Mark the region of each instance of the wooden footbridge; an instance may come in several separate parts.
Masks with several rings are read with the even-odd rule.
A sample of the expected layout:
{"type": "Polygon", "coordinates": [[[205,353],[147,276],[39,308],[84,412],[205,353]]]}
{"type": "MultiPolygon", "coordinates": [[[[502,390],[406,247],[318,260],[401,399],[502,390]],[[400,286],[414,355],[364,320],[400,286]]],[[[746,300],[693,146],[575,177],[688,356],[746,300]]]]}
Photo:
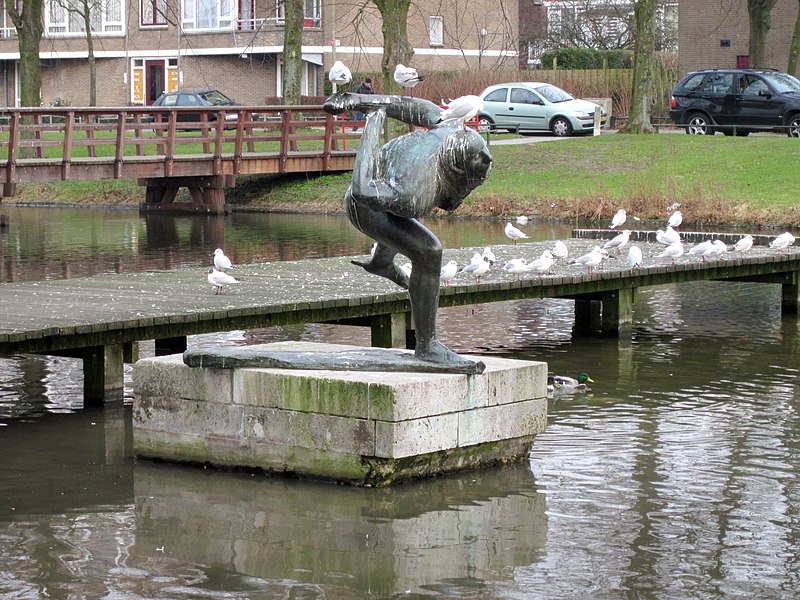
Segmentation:
{"type": "MultiPolygon", "coordinates": [[[[407,292],[351,264],[348,257],[243,265],[236,270],[243,282],[228,287],[222,295],[215,295],[206,280],[205,269],[199,268],[102,275],[80,279],[0,284],[0,357],[30,352],[83,358],[85,403],[96,403],[122,396],[124,362],[136,360],[139,340],[155,340],[158,354],[184,351],[187,335],[317,322],[370,325],[374,347],[406,347],[414,342],[407,292]]],[[[497,265],[477,282],[465,274],[459,274],[450,286],[441,289],[440,306],[445,307],[530,298],[567,298],[575,300],[575,330],[618,336],[630,328],[637,288],[703,280],[748,281],[780,285],[783,311],[797,315],[800,304],[800,246],[779,252],[758,244],[746,253],[730,252],[715,260],[702,260],[684,255],[675,262],[657,256],[662,246],[639,240],[645,258],[641,269],[631,270],[626,259],[607,260],[593,273],[564,261],[554,266],[551,274],[517,276],[504,273],[497,265]]],[[[536,257],[553,244],[539,242],[492,248],[499,257],[536,257]]],[[[565,240],[573,257],[588,251],[598,241],[576,238],[565,240]]],[[[446,249],[444,261],[454,259],[465,265],[476,248],[446,249]]],[[[645,240],[647,232],[633,234],[632,239],[645,240]]]]}
{"type": "Polygon", "coordinates": [[[143,210],[191,211],[217,214],[228,212],[223,189],[233,187],[239,175],[343,172],[352,170],[360,133],[351,132],[353,121],[343,122],[324,112],[319,104],[298,106],[241,106],[176,108],[136,107],[110,108],[7,108],[0,110],[0,198],[14,195],[17,184],[51,181],[118,179],[135,179],[146,188],[143,210]],[[177,192],[182,187],[188,188],[192,202],[176,202],[177,192]]]}

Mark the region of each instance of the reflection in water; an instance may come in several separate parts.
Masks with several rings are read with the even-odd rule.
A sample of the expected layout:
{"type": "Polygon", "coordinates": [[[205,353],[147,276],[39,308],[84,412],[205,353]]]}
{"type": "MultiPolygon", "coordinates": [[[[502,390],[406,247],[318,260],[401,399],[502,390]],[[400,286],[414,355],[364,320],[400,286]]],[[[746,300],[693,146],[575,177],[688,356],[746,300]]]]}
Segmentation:
{"type": "MultiPolygon", "coordinates": [[[[130,461],[130,406],[80,410],[80,362],[65,359],[28,357],[0,361],[0,594],[12,597],[208,598],[466,598],[480,600],[583,598],[794,598],[799,580],[800,502],[800,385],[800,321],[781,317],[778,286],[708,282],[639,290],[630,342],[595,338],[572,340],[573,304],[566,300],[531,300],[446,309],[440,319],[443,341],[460,351],[548,361],[551,371],[571,375],[586,371],[596,381],[588,393],[551,399],[547,430],[536,438],[529,465],[433,480],[386,490],[364,490],[130,461]]],[[[226,222],[224,235],[241,254],[234,261],[291,259],[319,252],[364,253],[370,244],[335,219],[310,220],[294,217],[226,222]]],[[[192,337],[190,345],[238,345],[290,339],[370,344],[367,328],[311,324],[192,337]]],[[[178,238],[155,249],[157,269],[169,252],[173,265],[203,265],[222,240],[180,218],[168,227],[178,238]]],[[[501,222],[474,233],[460,220],[452,224],[459,246],[503,242],[501,222]]],[[[7,249],[3,238],[2,275],[28,273],[23,255],[7,249]]],[[[98,265],[114,263],[102,243],[93,250],[98,265]]],[[[144,229],[125,243],[143,256],[144,229]]],[[[73,270],[90,259],[73,260],[63,242],[56,245],[73,270]]],[[[55,277],[59,261],[42,259],[55,277]]],[[[139,261],[126,254],[122,269],[139,261]]]]}

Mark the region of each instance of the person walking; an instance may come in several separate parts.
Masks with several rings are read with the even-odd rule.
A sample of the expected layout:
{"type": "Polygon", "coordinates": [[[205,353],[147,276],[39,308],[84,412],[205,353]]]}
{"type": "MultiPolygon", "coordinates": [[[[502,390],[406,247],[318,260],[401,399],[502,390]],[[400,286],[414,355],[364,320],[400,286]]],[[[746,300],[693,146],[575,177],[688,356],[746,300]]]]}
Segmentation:
{"type": "MultiPolygon", "coordinates": [[[[374,92],[372,82],[370,77],[365,77],[359,85],[354,91],[354,93],[359,94],[373,94],[374,92]]],[[[364,119],[365,115],[362,111],[357,111],[354,116],[355,121],[361,121],[364,119]]],[[[356,131],[358,128],[358,126],[354,126],[351,130],[356,131]]]]}

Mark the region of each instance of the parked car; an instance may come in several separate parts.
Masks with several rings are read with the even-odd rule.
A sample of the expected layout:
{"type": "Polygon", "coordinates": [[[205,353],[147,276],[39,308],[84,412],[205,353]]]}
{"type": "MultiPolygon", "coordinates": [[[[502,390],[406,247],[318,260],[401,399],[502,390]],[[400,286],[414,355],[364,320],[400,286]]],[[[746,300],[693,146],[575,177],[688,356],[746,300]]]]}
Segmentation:
{"type": "Polygon", "coordinates": [[[718,129],[727,135],[747,136],[751,131],[764,130],[785,133],[790,137],[800,137],[800,80],[785,72],[763,69],[732,69],[701,70],[688,73],[673,90],[669,115],[676,124],[684,126],[688,134],[713,135],[718,129]]]}
{"type": "MultiPolygon", "coordinates": [[[[235,106],[236,102],[218,90],[210,89],[200,89],[198,90],[181,90],[164,93],[155,100],[153,107],[201,107],[224,106],[235,106]]],[[[177,122],[200,122],[200,113],[181,112],[177,116],[177,122]]],[[[225,115],[226,127],[228,122],[236,123],[238,117],[236,113],[229,113],[225,115]]],[[[218,117],[212,113],[208,115],[208,121],[214,121],[218,117]]]]}
{"type": "Polygon", "coordinates": [[[505,129],[511,131],[550,131],[557,136],[565,136],[592,131],[594,126],[594,112],[601,109],[601,126],[605,123],[606,117],[605,111],[596,104],[585,100],[577,99],[567,92],[551,84],[536,82],[518,82],[493,85],[485,89],[480,95],[484,104],[479,116],[479,125],[481,130],[505,129]]]}

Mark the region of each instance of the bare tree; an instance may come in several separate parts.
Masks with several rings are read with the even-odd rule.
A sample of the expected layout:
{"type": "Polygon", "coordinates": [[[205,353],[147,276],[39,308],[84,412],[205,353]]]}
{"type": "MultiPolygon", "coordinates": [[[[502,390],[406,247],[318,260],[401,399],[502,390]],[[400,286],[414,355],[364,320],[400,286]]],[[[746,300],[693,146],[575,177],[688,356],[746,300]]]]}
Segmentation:
{"type": "Polygon", "coordinates": [[[754,68],[762,68],[766,67],[766,44],[768,32],[771,27],[771,12],[778,0],[747,0],[749,19],[750,36],[749,43],[749,50],[750,66],[754,68]]]}
{"type": "Polygon", "coordinates": [[[19,3],[19,12],[15,0],[5,0],[6,11],[13,23],[17,32],[20,54],[19,73],[21,105],[38,107],[41,103],[41,93],[42,81],[40,57],[40,43],[43,32],[43,0],[28,0],[19,3]]]}
{"type": "Polygon", "coordinates": [[[282,73],[282,85],[284,104],[299,105],[301,101],[302,61],[302,36],[304,24],[304,0],[283,0],[284,8],[284,43],[282,73]]]}
{"type": "Polygon", "coordinates": [[[798,0],[798,13],[796,17],[794,29],[790,45],[787,71],[791,74],[796,74],[797,70],[797,62],[798,54],[800,51],[800,0],[798,0]]]}
{"type": "Polygon", "coordinates": [[[635,25],[634,66],[631,99],[627,122],[621,131],[625,133],[654,133],[655,131],[651,123],[651,108],[653,97],[655,64],[656,12],[657,0],[637,0],[634,9],[635,25]]]}
{"type": "Polygon", "coordinates": [[[82,22],[87,44],[87,56],[89,68],[89,106],[97,106],[97,90],[96,63],[94,51],[93,24],[92,25],[93,14],[103,11],[103,0],[57,0],[56,5],[66,12],[73,15],[77,16],[82,22]]]}
{"type": "Polygon", "coordinates": [[[409,10],[412,0],[372,0],[382,16],[383,52],[381,64],[383,76],[383,88],[385,92],[400,92],[400,86],[394,81],[393,76],[394,69],[397,64],[410,64],[414,51],[408,40],[407,27],[409,10]]]}

